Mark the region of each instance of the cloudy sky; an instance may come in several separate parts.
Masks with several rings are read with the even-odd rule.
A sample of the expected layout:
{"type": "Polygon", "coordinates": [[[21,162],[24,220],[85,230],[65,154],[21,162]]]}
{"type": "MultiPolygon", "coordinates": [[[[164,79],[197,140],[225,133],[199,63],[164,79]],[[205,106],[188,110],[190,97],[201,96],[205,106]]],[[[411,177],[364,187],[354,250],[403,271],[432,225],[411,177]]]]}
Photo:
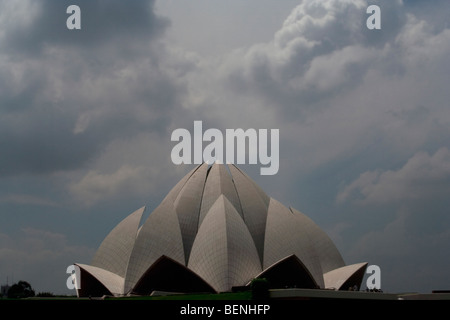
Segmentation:
{"type": "Polygon", "coordinates": [[[280,129],[280,169],[275,176],[260,176],[258,164],[241,166],[270,196],[307,214],[332,237],[347,264],[365,261],[381,267],[381,285],[384,292],[425,291],[450,288],[450,63],[449,1],[283,0],[194,0],[118,1],[0,0],[0,284],[28,280],[37,292],[74,293],[66,288],[66,268],[74,262],[89,263],[104,237],[124,217],[146,204],[149,213],[178,180],[194,165],[173,165],[170,155],[175,143],[170,140],[172,131],[179,127],[192,131],[194,119],[203,121],[203,128],[280,129]],[[66,29],[67,7],[73,3],[81,7],[81,30],[66,29]],[[368,30],[366,8],[373,3],[381,7],[381,30],[368,30]]]}

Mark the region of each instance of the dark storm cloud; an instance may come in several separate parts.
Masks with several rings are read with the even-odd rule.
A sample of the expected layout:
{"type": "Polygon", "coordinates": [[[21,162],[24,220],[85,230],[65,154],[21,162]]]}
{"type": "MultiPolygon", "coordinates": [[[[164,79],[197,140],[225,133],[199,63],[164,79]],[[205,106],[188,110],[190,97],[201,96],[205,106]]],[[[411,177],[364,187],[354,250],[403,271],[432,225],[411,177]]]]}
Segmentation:
{"type": "Polygon", "coordinates": [[[131,137],[139,132],[152,131],[165,133],[170,122],[180,104],[179,96],[183,89],[177,82],[177,72],[183,72],[183,65],[171,66],[166,65],[167,57],[164,46],[159,41],[159,35],[166,29],[167,21],[155,15],[153,11],[154,1],[31,1],[22,6],[12,6],[10,2],[0,3],[7,14],[17,16],[10,19],[3,19],[3,33],[0,37],[0,116],[0,175],[9,175],[21,172],[44,173],[78,168],[94,158],[112,139],[131,137]],[[70,30],[66,29],[66,7],[75,3],[81,7],[81,30],[70,30]]]}
{"type": "Polygon", "coordinates": [[[3,116],[0,132],[0,147],[2,151],[0,158],[1,160],[0,175],[9,175],[22,172],[45,173],[60,170],[76,168],[90,158],[95,150],[95,145],[86,141],[85,137],[75,136],[70,132],[71,119],[61,112],[50,111],[45,116],[39,112],[29,111],[25,116],[17,116],[22,119],[3,121],[10,116],[3,116]]]}
{"type": "Polygon", "coordinates": [[[153,11],[154,1],[130,1],[126,2],[118,0],[98,0],[94,1],[84,0],[71,1],[65,0],[60,1],[45,0],[37,2],[29,1],[23,12],[11,9],[9,14],[13,15],[17,14],[17,19],[8,22],[3,40],[7,45],[4,50],[9,53],[18,53],[34,56],[49,46],[67,46],[73,49],[82,48],[87,51],[106,45],[126,49],[134,41],[146,43],[163,32],[167,25],[168,21],[155,15],[153,11]],[[70,14],[66,14],[66,9],[71,5],[78,5],[81,10],[81,30],[74,31],[66,29],[66,21],[70,14]]]}

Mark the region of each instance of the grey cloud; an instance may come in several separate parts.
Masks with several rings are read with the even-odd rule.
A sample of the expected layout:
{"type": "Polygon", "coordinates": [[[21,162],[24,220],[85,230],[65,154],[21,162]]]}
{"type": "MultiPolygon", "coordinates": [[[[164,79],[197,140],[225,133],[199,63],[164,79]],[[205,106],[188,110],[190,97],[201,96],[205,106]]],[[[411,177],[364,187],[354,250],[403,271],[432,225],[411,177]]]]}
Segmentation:
{"type": "Polygon", "coordinates": [[[387,203],[413,202],[434,201],[445,199],[450,193],[450,151],[445,147],[436,151],[434,155],[430,155],[424,152],[417,153],[406,162],[403,167],[397,170],[377,171],[371,171],[363,173],[354,181],[349,184],[337,195],[337,202],[350,201],[356,201],[361,204],[366,205],[383,205],[387,203]]]}
{"type": "Polygon", "coordinates": [[[448,280],[448,269],[450,265],[450,260],[447,253],[450,236],[448,229],[449,221],[443,208],[430,207],[426,208],[421,207],[416,209],[410,207],[397,210],[393,219],[380,229],[374,229],[367,232],[351,245],[347,251],[349,259],[356,259],[364,257],[372,263],[381,266],[382,287],[385,292],[413,291],[428,292],[444,287],[448,280]],[[434,219],[426,218],[426,212],[432,212],[435,216],[436,212],[440,215],[434,219]]]}
{"type": "Polygon", "coordinates": [[[313,110],[321,110],[330,104],[330,99],[359,87],[371,69],[384,69],[388,72],[402,72],[402,68],[390,60],[396,57],[395,49],[385,49],[386,45],[393,43],[404,25],[406,18],[401,1],[383,1],[383,28],[375,32],[367,30],[365,23],[367,16],[368,1],[323,1],[305,0],[293,10],[279,31],[275,34],[272,42],[253,46],[239,59],[241,52],[229,60],[229,69],[224,76],[230,87],[237,92],[245,94],[250,93],[262,96],[275,107],[283,110],[279,115],[289,119],[301,117],[313,110]],[[386,62],[391,65],[385,67],[386,62]],[[398,69],[391,68],[396,65],[398,69]]]}
{"type": "Polygon", "coordinates": [[[32,195],[24,194],[13,194],[9,193],[11,194],[7,194],[0,196],[0,203],[7,203],[22,204],[40,206],[57,206],[59,205],[55,202],[51,200],[32,195]]]}
{"type": "MultiPolygon", "coordinates": [[[[428,292],[438,289],[448,281],[448,270],[450,263],[448,252],[450,218],[448,214],[450,187],[450,150],[444,146],[433,153],[419,152],[413,155],[397,169],[387,170],[367,171],[343,188],[336,198],[341,209],[354,211],[352,220],[357,221],[353,233],[362,232],[356,241],[344,240],[349,260],[363,257],[382,268],[382,289],[389,292],[405,290],[428,292]],[[367,223],[371,227],[362,227],[367,223]]],[[[342,232],[341,236],[347,237],[346,232],[342,232]]]]}
{"type": "Polygon", "coordinates": [[[167,192],[184,168],[174,168],[168,156],[170,152],[169,140],[164,141],[164,137],[159,137],[155,134],[142,134],[131,139],[115,140],[109,144],[91,166],[88,172],[83,172],[72,178],[67,188],[71,196],[80,204],[86,208],[101,203],[117,201],[125,201],[135,198],[143,199],[139,205],[149,205],[165,195],[163,192],[167,192]]]}

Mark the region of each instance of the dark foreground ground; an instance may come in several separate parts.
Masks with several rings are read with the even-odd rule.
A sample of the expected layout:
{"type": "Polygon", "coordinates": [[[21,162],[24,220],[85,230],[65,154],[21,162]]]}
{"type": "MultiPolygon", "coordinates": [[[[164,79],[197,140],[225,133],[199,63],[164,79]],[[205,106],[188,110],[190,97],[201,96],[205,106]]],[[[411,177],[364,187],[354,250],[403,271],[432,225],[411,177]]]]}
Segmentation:
{"type": "Polygon", "coordinates": [[[94,314],[101,317],[124,315],[149,318],[179,319],[281,319],[300,318],[315,315],[320,319],[324,317],[340,317],[344,316],[353,317],[367,316],[382,317],[397,315],[401,316],[422,314],[437,315],[447,312],[450,305],[450,292],[439,292],[426,294],[412,293],[392,293],[349,291],[315,290],[302,289],[282,289],[278,290],[270,290],[268,299],[255,299],[251,291],[215,294],[178,294],[156,293],[152,296],[79,298],[75,297],[45,297],[12,300],[8,299],[0,299],[0,310],[7,312],[14,312],[22,317],[29,316],[37,317],[44,314],[48,318],[58,318],[71,316],[92,318],[94,314]]]}

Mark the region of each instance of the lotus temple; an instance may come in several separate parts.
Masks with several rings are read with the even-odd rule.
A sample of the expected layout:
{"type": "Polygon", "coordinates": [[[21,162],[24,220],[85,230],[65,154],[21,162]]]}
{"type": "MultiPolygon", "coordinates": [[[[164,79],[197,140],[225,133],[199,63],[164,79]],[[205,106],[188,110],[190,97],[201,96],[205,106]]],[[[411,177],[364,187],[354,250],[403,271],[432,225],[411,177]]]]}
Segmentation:
{"type": "Polygon", "coordinates": [[[149,295],[156,291],[183,293],[215,293],[232,291],[236,288],[248,287],[255,278],[266,278],[271,288],[292,288],[346,290],[351,287],[359,289],[368,263],[346,265],[339,251],[326,233],[322,230],[307,216],[294,208],[289,208],[269,196],[248,176],[234,165],[204,163],[196,167],[177,183],[157,207],[143,222],[144,206],[124,218],[104,239],[90,264],[75,264],[80,268],[81,288],[77,290],[78,297],[111,295],[116,296],[139,295],[149,295]]]}

